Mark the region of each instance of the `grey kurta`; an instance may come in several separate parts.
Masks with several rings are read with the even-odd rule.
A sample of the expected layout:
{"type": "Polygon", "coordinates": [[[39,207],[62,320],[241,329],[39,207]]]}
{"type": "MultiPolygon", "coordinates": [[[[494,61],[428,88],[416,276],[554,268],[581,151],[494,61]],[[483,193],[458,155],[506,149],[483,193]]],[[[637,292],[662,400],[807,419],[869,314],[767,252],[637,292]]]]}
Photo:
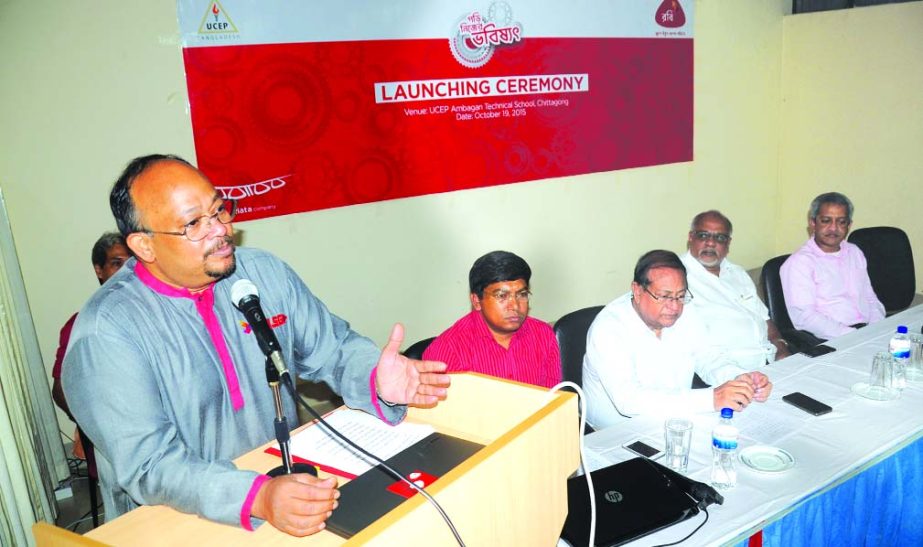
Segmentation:
{"type": "MultiPolygon", "coordinates": [[[[238,279],[250,279],[259,289],[263,312],[277,324],[274,329],[289,368],[301,378],[329,384],[351,406],[376,414],[369,378],[381,352],[374,343],[351,330],[346,322],[329,312],[285,263],[261,250],[238,248],[236,273],[212,285],[214,315],[228,350],[233,372],[227,372],[195,301],[210,295],[194,296],[157,281],[133,259],[95,293],[78,315],[63,368],[63,387],[74,416],[96,446],[101,489],[107,518],[115,517],[139,505],[164,504],[220,522],[240,524],[242,506],[257,473],[237,470],[230,460],[273,438],[274,405],[265,376],[265,360],[243,316],[231,303],[230,288],[238,279]],[[240,394],[234,394],[235,375],[240,394]]],[[[407,408],[379,406],[391,423],[402,419],[407,408]]],[[[297,424],[296,408],[291,398],[284,394],[284,408],[291,426],[297,424]]]]}

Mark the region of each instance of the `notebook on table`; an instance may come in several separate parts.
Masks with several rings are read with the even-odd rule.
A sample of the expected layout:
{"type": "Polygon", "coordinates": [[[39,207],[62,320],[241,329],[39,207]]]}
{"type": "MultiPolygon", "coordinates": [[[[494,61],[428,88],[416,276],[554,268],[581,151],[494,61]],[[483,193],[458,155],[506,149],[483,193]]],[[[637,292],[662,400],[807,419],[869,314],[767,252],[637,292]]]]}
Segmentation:
{"type": "MultiPolygon", "coordinates": [[[[644,458],[636,458],[592,472],[597,512],[595,545],[608,547],[620,545],[685,520],[698,513],[700,508],[715,500],[701,502],[686,494],[690,481],[681,476],[673,475],[665,468],[644,458]]],[[[584,546],[589,543],[590,505],[586,480],[584,475],[568,479],[568,515],[562,531],[562,538],[573,546],[584,546]]],[[[706,485],[694,483],[710,489],[706,485]]]]}
{"type": "MultiPolygon", "coordinates": [[[[416,492],[386,472],[379,465],[364,473],[340,488],[339,506],[326,521],[326,529],[346,538],[351,537],[399,505],[416,492]]],[[[483,447],[479,444],[436,432],[430,435],[385,461],[391,467],[406,476],[410,476],[429,484],[454,468],[483,447]],[[420,473],[419,477],[412,474],[420,473]]]]}

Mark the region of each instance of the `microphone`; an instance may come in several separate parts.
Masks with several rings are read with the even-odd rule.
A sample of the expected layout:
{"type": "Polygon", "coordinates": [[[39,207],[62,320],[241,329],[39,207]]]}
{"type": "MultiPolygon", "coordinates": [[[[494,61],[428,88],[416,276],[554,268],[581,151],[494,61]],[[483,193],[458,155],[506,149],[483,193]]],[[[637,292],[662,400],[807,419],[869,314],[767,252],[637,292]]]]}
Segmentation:
{"type": "MultiPolygon", "coordinates": [[[[280,345],[261,308],[257,287],[249,279],[241,279],[232,284],[231,297],[233,303],[244,315],[249,323],[261,350],[266,357],[266,372],[267,380],[272,391],[276,416],[274,420],[274,427],[282,458],[282,465],[270,470],[267,474],[272,477],[293,473],[308,473],[316,476],[317,472],[311,465],[298,463],[292,465],[290,450],[290,436],[287,419],[283,409],[279,387],[280,383],[285,384],[285,376],[289,374],[284,362],[280,345]]],[[[294,385],[289,375],[287,385],[294,394],[294,385]]]]}
{"type": "Polygon", "coordinates": [[[233,284],[231,290],[231,298],[233,303],[245,316],[256,338],[262,352],[274,365],[280,376],[289,374],[283,359],[279,342],[267,321],[260,304],[258,288],[249,279],[240,279],[233,284]]]}

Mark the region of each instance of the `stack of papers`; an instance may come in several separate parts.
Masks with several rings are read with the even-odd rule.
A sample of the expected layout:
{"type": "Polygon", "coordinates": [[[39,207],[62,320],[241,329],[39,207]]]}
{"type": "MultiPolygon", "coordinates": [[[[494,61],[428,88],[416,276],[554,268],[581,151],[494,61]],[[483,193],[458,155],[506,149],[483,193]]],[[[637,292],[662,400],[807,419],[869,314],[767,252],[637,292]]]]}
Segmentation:
{"type": "MultiPolygon", "coordinates": [[[[392,426],[364,412],[343,407],[325,416],[325,421],[353,442],[382,460],[386,460],[433,433],[435,429],[430,425],[404,422],[396,426],[392,426]]],[[[293,461],[313,465],[326,472],[352,479],[377,465],[375,461],[362,454],[331,433],[322,425],[317,422],[292,436],[290,444],[293,461]]],[[[277,443],[266,452],[281,455],[277,443]]]]}

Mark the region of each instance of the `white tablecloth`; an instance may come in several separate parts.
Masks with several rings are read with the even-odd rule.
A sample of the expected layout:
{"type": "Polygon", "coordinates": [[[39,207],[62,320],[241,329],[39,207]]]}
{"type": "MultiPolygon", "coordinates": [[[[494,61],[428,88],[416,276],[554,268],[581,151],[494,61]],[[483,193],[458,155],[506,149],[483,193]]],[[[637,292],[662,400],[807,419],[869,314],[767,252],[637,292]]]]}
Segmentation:
{"type": "MultiPolygon", "coordinates": [[[[762,369],[772,380],[774,387],[770,400],[763,404],[754,403],[733,418],[741,431],[741,449],[758,443],[783,448],[795,457],[795,467],[780,474],[759,473],[738,462],[738,486],[724,493],[725,504],[709,506],[709,522],[684,544],[705,545],[737,543],[794,509],[801,503],[828,490],[894,453],[923,435],[923,382],[909,382],[900,399],[886,402],[872,401],[853,394],[850,389],[856,382],[867,382],[873,355],[888,348],[888,342],[898,325],[907,325],[910,333],[919,333],[923,319],[923,306],[917,306],[878,323],[828,342],[837,352],[815,358],[797,354],[762,369]],[[782,396],[797,390],[831,406],[834,411],[822,416],[812,416],[782,401],[782,396]]],[[[587,436],[586,445],[598,457],[587,466],[591,469],[635,457],[621,446],[637,437],[659,448],[663,448],[662,421],[640,417],[587,436]]],[[[715,413],[688,417],[695,423],[688,473],[691,478],[708,484],[711,464],[710,433],[719,416],[715,413]]],[[[667,543],[681,539],[702,522],[704,515],[700,514],[685,522],[632,543],[639,546],[667,543]]]]}

